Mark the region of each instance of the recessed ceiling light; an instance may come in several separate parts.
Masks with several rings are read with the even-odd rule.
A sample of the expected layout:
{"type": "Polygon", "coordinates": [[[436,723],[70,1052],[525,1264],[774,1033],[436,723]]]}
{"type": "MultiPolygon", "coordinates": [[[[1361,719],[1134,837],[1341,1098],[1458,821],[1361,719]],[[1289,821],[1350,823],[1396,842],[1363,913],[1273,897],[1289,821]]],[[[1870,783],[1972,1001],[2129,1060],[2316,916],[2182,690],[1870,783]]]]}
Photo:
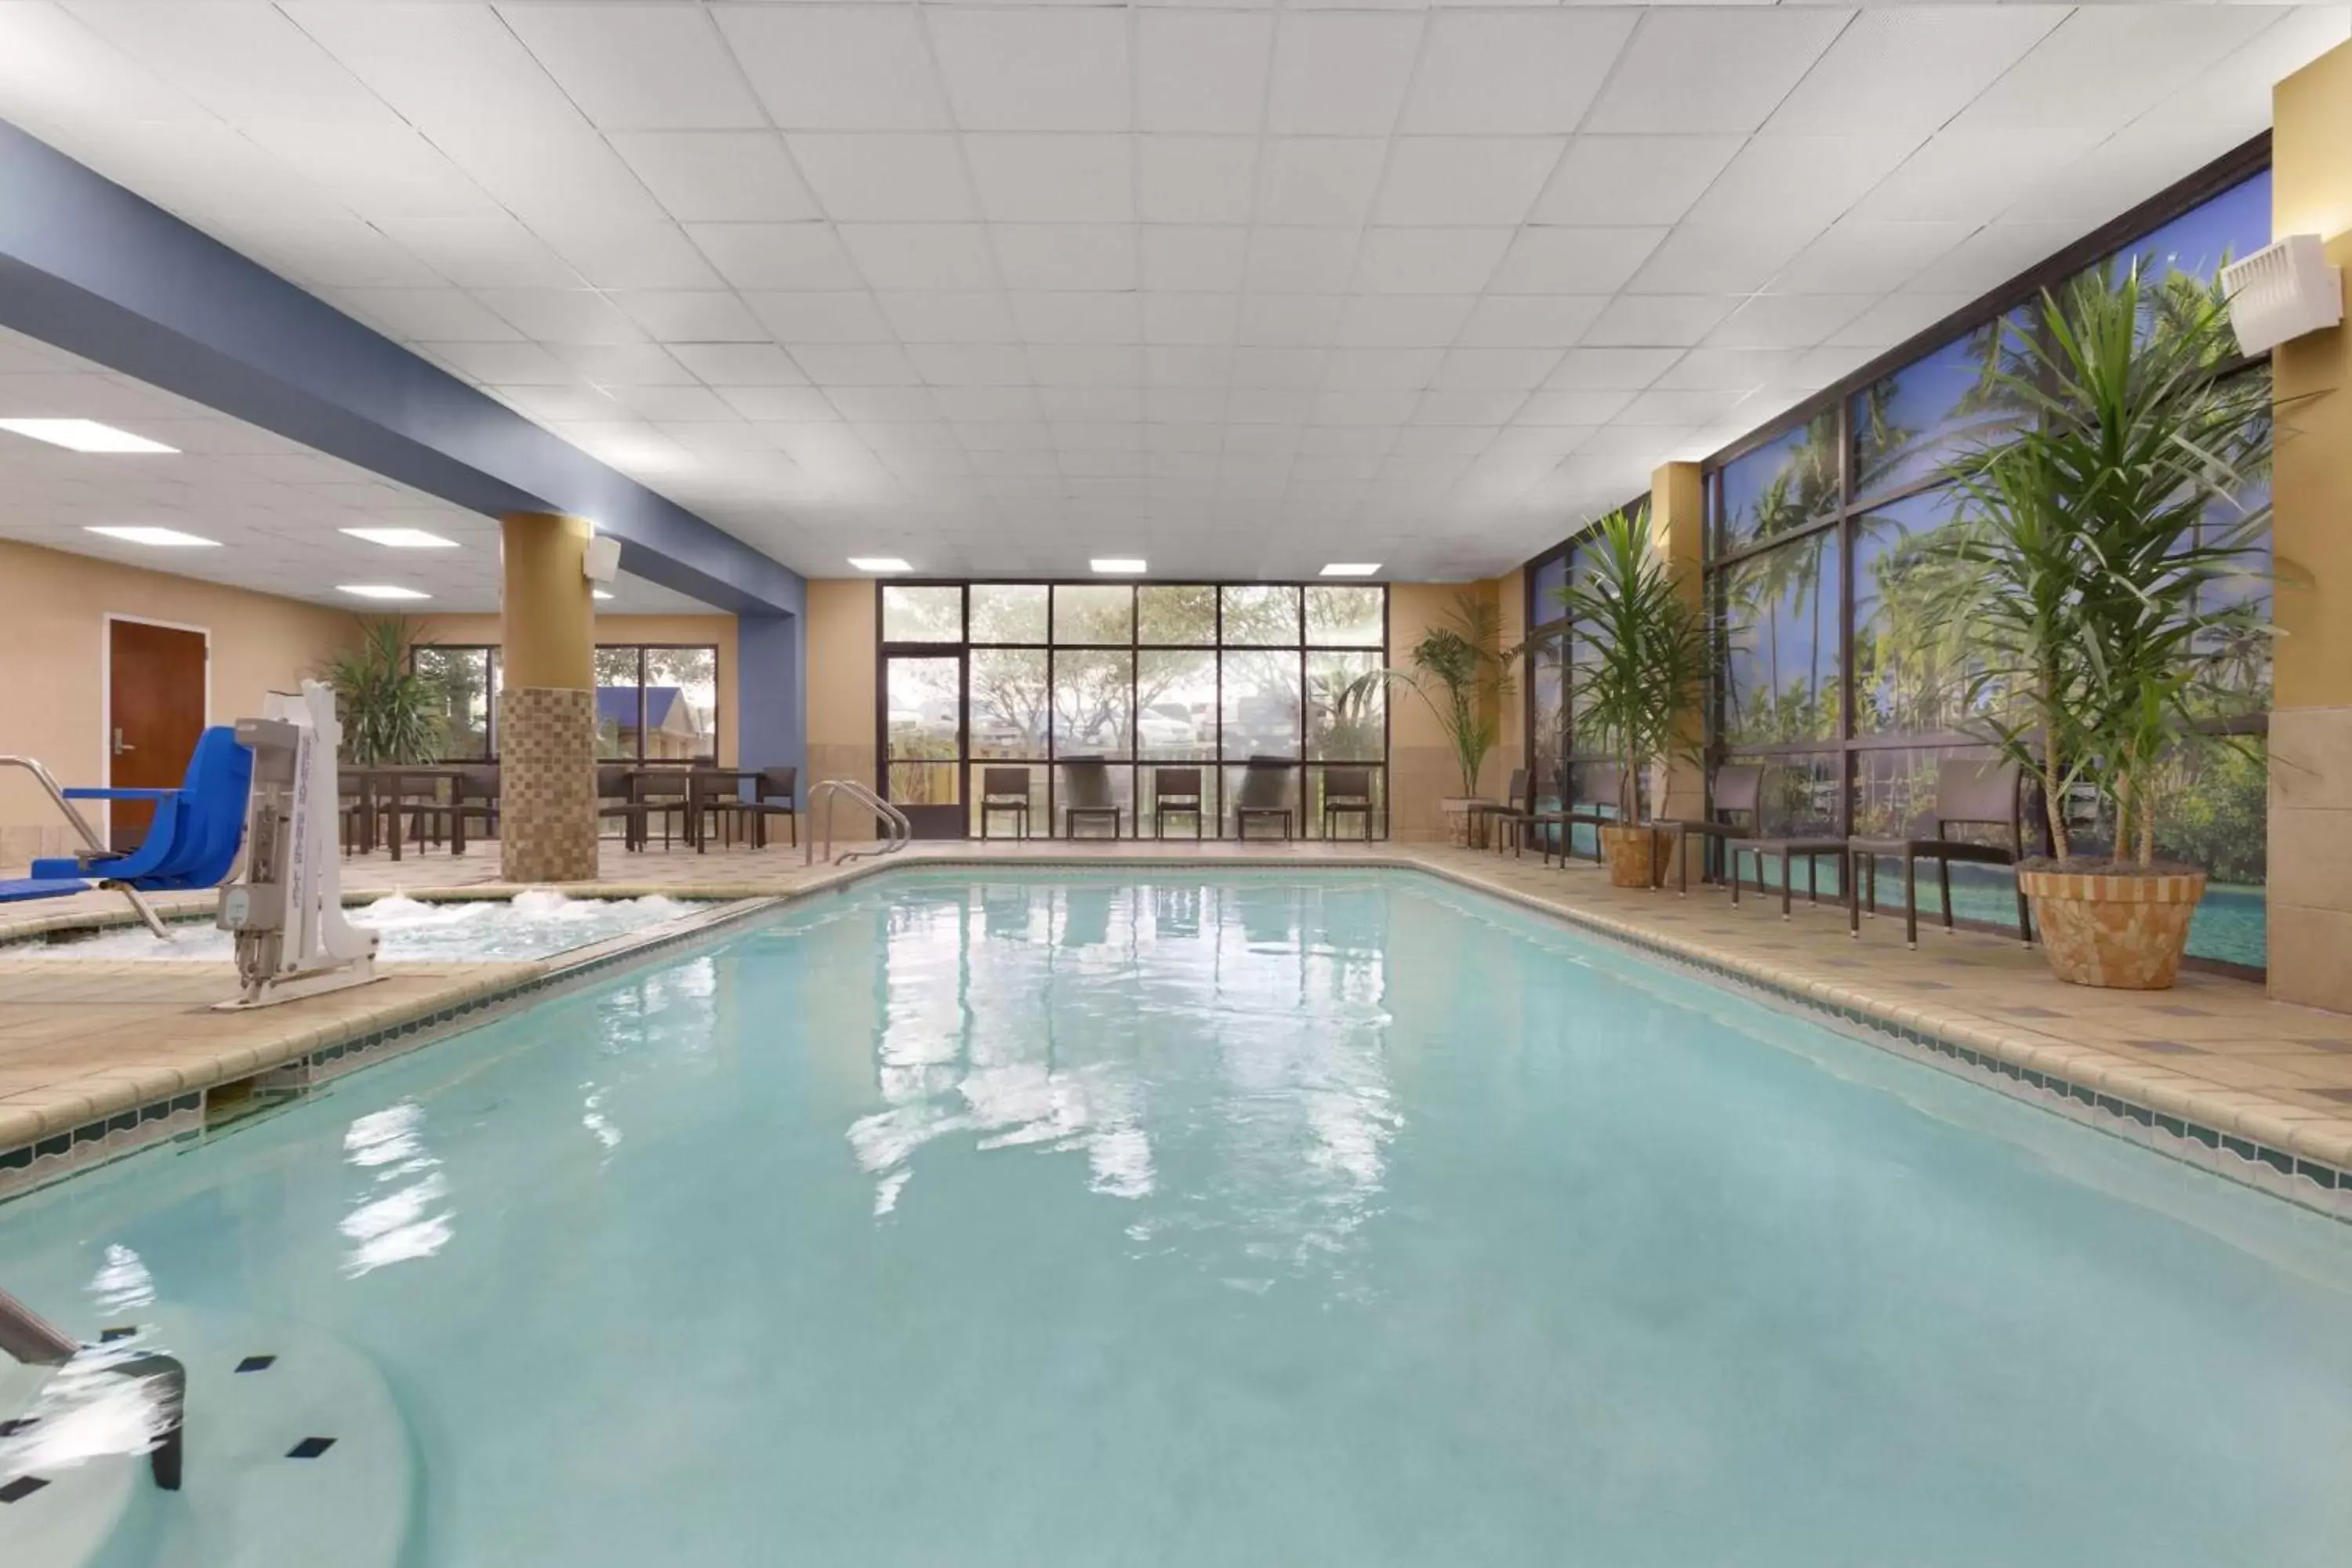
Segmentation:
{"type": "Polygon", "coordinates": [[[1381,563],[1333,563],[1322,567],[1320,574],[1325,577],[1370,577],[1377,574],[1381,568],[1381,563]]]}
{"type": "Polygon", "coordinates": [[[219,542],[167,527],[146,525],[87,525],[86,531],[129,542],[155,547],[217,547],[219,542]]]}
{"type": "Polygon", "coordinates": [[[339,592],[362,598],[379,600],[421,600],[429,598],[429,594],[404,586],[382,584],[341,584],[337,586],[339,592]]]}
{"type": "Polygon", "coordinates": [[[91,420],[74,418],[0,418],[0,429],[80,452],[126,454],[173,454],[179,449],[91,420]]]}
{"type": "Polygon", "coordinates": [[[1096,558],[1090,561],[1091,570],[1097,574],[1132,574],[1145,573],[1148,568],[1146,561],[1139,558],[1096,558]]]}
{"type": "Polygon", "coordinates": [[[911,570],[909,563],[902,558],[877,556],[848,558],[848,563],[856,570],[871,573],[900,573],[911,570]]]}
{"type": "Polygon", "coordinates": [[[592,590],[592,598],[598,601],[608,601],[613,599],[614,595],[611,593],[601,588],[592,590]]]}
{"type": "Polygon", "coordinates": [[[401,549],[443,549],[458,548],[456,542],[421,529],[395,527],[392,528],[343,528],[339,531],[347,535],[387,548],[401,549]]]}

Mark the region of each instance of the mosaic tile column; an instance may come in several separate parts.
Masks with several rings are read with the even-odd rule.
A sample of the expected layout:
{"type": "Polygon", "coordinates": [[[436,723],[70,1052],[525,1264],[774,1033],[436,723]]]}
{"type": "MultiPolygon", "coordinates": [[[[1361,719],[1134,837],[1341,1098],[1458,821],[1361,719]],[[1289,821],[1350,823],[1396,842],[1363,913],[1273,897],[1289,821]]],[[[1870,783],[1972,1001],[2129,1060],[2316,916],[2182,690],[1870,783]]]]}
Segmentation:
{"type": "Polygon", "coordinates": [[[530,883],[591,879],[598,873],[598,845],[594,773],[597,717],[593,669],[594,632],[592,587],[582,568],[593,528],[585,519],[528,512],[502,520],[502,690],[499,700],[501,874],[506,881],[530,883]]]}

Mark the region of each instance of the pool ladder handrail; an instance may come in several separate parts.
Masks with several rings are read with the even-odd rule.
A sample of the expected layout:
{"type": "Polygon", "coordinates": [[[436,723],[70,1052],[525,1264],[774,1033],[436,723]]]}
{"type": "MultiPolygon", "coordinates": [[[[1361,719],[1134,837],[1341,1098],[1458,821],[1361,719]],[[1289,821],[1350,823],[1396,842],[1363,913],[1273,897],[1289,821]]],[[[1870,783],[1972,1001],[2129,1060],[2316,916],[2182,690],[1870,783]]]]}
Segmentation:
{"type": "MultiPolygon", "coordinates": [[[[78,833],[87,849],[100,857],[110,852],[110,847],[68,798],[45,765],[34,757],[0,753],[0,767],[14,766],[28,772],[78,833]]],[[[108,882],[100,872],[95,879],[122,893],[151,932],[159,939],[167,938],[167,931],[151,905],[137,889],[122,882],[108,882]]]]}
{"type": "MultiPolygon", "coordinates": [[[[158,1352],[131,1353],[110,1360],[101,1369],[118,1375],[162,1381],[165,1424],[149,1455],[152,1475],[160,1489],[177,1491],[181,1487],[184,1468],[185,1369],[176,1358],[158,1352]]],[[[84,1352],[86,1347],[0,1289],[0,1352],[24,1365],[62,1368],[84,1352]]]]}
{"type": "Polygon", "coordinates": [[[820,830],[806,840],[803,864],[816,864],[821,834],[825,862],[845,864],[858,858],[886,856],[904,849],[912,837],[911,823],[903,812],[869,787],[854,779],[835,777],[822,781],[810,791],[810,805],[820,830]],[[835,796],[843,793],[869,808],[883,821],[887,830],[887,842],[882,848],[844,851],[836,860],[832,852],[832,808],[835,796]],[[814,811],[820,796],[824,800],[823,813],[814,811]]]}

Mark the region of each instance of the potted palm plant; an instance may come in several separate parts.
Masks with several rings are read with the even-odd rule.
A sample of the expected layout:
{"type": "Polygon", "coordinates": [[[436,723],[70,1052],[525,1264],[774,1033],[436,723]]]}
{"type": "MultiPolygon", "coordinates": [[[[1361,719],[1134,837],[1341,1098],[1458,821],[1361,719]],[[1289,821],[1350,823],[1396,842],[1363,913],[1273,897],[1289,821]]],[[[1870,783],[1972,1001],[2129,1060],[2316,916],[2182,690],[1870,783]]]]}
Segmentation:
{"type": "Polygon", "coordinates": [[[322,676],[334,691],[342,729],[344,761],[357,766],[421,763],[432,761],[443,743],[448,697],[445,683],[415,668],[414,650],[429,643],[415,622],[402,616],[356,619],[356,641],[329,659],[322,676]]]}
{"type": "Polygon", "coordinates": [[[2249,553],[2267,523],[2267,500],[2247,500],[2246,464],[2265,450],[2271,404],[2266,377],[2216,378],[2215,368],[2236,357],[2224,300],[2212,291],[2144,281],[2136,267],[2117,276],[2097,268],[2042,300],[2026,321],[2003,325],[2016,345],[1991,374],[2032,419],[2003,444],[1968,453],[1948,466],[1959,506],[1932,552],[1950,567],[1948,612],[1969,629],[1968,720],[1979,736],[2038,783],[2047,811],[2052,854],[2020,869],[2053,973],[2073,984],[2156,990],[2174,983],[2206,876],[2201,868],[2157,858],[2158,812],[2195,748],[2230,742],[2206,726],[2223,662],[2270,631],[2239,587],[2254,568],[2249,553]],[[2070,817],[2073,802],[2095,799],[2111,843],[2099,847],[2070,817]]]}
{"type": "Polygon", "coordinates": [[[1618,823],[1600,830],[1614,886],[1648,888],[1656,884],[1655,834],[1642,823],[1641,777],[1652,764],[1675,752],[1698,751],[1694,714],[1706,668],[1708,644],[1704,618],[1655,548],[1647,514],[1635,518],[1620,510],[1601,520],[1588,565],[1558,595],[1590,651],[1580,663],[1575,697],[1580,723],[1616,756],[1620,776],[1618,823]]]}
{"type": "Polygon", "coordinates": [[[1429,627],[1406,652],[1406,665],[1372,671],[1350,685],[1350,698],[1384,684],[1409,687],[1428,705],[1447,742],[1459,774],[1461,794],[1440,799],[1453,843],[1467,844],[1484,763],[1500,737],[1500,700],[1514,691],[1511,667],[1521,650],[1500,646],[1501,616],[1496,607],[1467,593],[1460,594],[1443,621],[1429,627]]]}

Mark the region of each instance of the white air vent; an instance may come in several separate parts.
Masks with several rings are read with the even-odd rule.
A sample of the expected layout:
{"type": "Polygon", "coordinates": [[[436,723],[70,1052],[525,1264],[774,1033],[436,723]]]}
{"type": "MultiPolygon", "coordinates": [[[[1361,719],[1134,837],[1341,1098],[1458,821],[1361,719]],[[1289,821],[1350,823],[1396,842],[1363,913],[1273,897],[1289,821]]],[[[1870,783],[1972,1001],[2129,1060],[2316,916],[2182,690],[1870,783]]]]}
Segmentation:
{"type": "Polygon", "coordinates": [[[2221,281],[2236,337],[2243,353],[2254,354],[2308,332],[2336,325],[2343,320],[2344,305],[2340,269],[2327,264],[2319,236],[2294,234],[2221,270],[2221,281]]]}
{"type": "Polygon", "coordinates": [[[583,574],[592,583],[609,586],[616,576],[620,566],[621,545],[617,539],[610,535],[597,534],[587,542],[583,562],[583,574]]]}

